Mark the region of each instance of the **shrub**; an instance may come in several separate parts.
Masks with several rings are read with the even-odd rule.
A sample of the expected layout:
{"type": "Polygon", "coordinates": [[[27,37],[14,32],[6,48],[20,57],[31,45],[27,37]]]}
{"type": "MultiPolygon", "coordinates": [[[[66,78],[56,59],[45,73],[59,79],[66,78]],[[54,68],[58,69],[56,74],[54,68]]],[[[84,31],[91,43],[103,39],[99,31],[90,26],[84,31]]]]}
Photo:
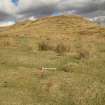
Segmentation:
{"type": "Polygon", "coordinates": [[[53,80],[48,80],[48,82],[46,84],[46,91],[49,92],[50,92],[51,86],[52,88],[54,84],[53,80]]]}
{"type": "Polygon", "coordinates": [[[8,87],[8,82],[6,81],[3,82],[3,87],[8,87]]]}
{"type": "Polygon", "coordinates": [[[57,43],[53,41],[46,39],[41,41],[38,43],[38,49],[42,51],[48,51],[46,50],[54,51],[60,55],[62,55],[66,52],[69,52],[70,49],[68,45],[61,42],[59,43],[57,43]]]}
{"type": "Polygon", "coordinates": [[[67,47],[67,45],[62,43],[58,43],[55,50],[57,53],[61,55],[65,53],[65,52],[69,52],[70,49],[68,45],[67,47]]]}
{"type": "Polygon", "coordinates": [[[75,68],[77,65],[77,64],[72,63],[68,63],[64,65],[63,65],[61,69],[65,72],[71,72],[72,73],[75,68]]]}
{"type": "Polygon", "coordinates": [[[50,50],[51,49],[49,45],[48,40],[41,40],[43,41],[39,42],[38,46],[39,50],[46,51],[46,50],[50,50]]]}
{"type": "Polygon", "coordinates": [[[85,59],[89,58],[90,53],[88,53],[90,52],[84,49],[81,49],[77,51],[79,59],[80,58],[81,59],[85,59]]]}

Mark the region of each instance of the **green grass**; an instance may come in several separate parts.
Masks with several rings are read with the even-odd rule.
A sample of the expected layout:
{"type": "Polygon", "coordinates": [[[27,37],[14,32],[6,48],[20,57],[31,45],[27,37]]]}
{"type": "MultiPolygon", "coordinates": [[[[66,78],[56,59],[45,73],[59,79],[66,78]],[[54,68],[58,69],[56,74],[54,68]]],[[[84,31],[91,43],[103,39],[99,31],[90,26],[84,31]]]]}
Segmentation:
{"type": "MultiPolygon", "coordinates": [[[[71,35],[67,35],[63,33],[57,34],[45,34],[47,31],[44,33],[39,32],[39,36],[35,34],[35,32],[33,36],[29,35],[25,35],[25,29],[22,35],[19,30],[18,33],[14,33],[8,32],[8,36],[3,37],[2,33],[0,33],[0,105],[105,105],[105,49],[105,45],[104,30],[103,34],[99,36],[98,28],[92,28],[92,30],[98,31],[91,35],[86,34],[91,31],[90,30],[87,32],[83,31],[77,34],[71,35]],[[63,47],[61,46],[60,54],[55,50],[49,49],[47,50],[39,50],[39,43],[44,39],[42,38],[49,39],[48,45],[54,45],[53,48],[55,49],[58,44],[62,42],[66,45],[63,47]],[[56,68],[56,70],[45,70],[43,73],[40,69],[41,67],[56,68]],[[63,49],[70,47],[69,51],[63,50],[63,54],[61,54],[63,49]],[[86,35],[82,35],[85,33],[86,35]]],[[[52,32],[50,29],[50,33],[52,32]]],[[[38,24],[40,23],[35,22],[38,24]]],[[[63,25],[66,26],[68,25],[63,25]]]]}
{"type": "Polygon", "coordinates": [[[26,50],[19,48],[20,49],[8,48],[4,48],[6,49],[1,48],[0,51],[0,99],[1,105],[14,104],[27,105],[25,104],[46,105],[79,105],[77,104],[84,105],[104,105],[105,101],[104,99],[105,97],[105,80],[104,76],[105,74],[104,67],[105,69],[104,63],[105,59],[104,61],[103,55],[104,57],[105,55],[104,53],[100,55],[98,53],[97,57],[86,59],[88,58],[79,59],[73,55],[68,55],[58,56],[58,54],[54,52],[50,51],[40,51],[36,50],[36,52],[26,50]],[[46,67],[54,67],[58,69],[56,70],[49,70],[45,71],[44,77],[40,78],[38,73],[40,73],[41,72],[37,69],[41,67],[41,66],[46,67]],[[62,69],[66,64],[70,64],[69,71],[65,72],[66,71],[62,69]],[[48,85],[51,84],[51,86],[48,85]],[[4,83],[7,82],[6,84],[4,83]]]}

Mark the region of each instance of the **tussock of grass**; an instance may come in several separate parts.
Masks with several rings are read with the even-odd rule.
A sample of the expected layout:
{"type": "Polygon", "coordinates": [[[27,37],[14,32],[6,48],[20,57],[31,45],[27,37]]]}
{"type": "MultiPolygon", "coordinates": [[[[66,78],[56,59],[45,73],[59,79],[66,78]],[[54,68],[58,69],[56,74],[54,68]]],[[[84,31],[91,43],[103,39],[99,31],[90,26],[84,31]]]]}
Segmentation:
{"type": "Polygon", "coordinates": [[[42,41],[38,43],[38,49],[41,51],[53,51],[59,54],[60,55],[64,55],[62,54],[66,53],[70,51],[70,46],[63,42],[63,41],[55,43],[52,43],[52,41],[47,39],[43,40],[42,41]]]}
{"type": "Polygon", "coordinates": [[[48,39],[46,39],[42,40],[42,41],[38,43],[38,49],[42,51],[53,50],[53,47],[48,39]]]}
{"type": "Polygon", "coordinates": [[[70,47],[67,45],[63,43],[65,42],[62,42],[58,43],[55,49],[55,53],[56,52],[61,55],[65,53],[70,51],[70,47]]]}

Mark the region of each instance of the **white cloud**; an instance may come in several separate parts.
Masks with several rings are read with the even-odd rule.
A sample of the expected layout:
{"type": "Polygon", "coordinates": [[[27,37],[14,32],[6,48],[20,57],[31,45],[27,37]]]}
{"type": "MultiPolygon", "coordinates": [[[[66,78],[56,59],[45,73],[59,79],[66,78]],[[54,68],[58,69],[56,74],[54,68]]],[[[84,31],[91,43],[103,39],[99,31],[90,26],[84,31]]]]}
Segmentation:
{"type": "Polygon", "coordinates": [[[9,22],[4,22],[0,23],[0,27],[10,26],[15,24],[15,22],[13,21],[7,21],[9,22]]]}
{"type": "Polygon", "coordinates": [[[16,13],[16,9],[15,5],[12,5],[14,4],[10,1],[12,0],[0,0],[0,11],[2,11],[8,14],[12,14],[16,13]]]}
{"type": "Polygon", "coordinates": [[[17,12],[16,10],[17,14],[17,19],[20,17],[29,17],[35,15],[33,16],[37,17],[48,15],[51,15],[55,10],[56,12],[55,8],[56,10],[58,3],[61,1],[59,0],[20,0],[19,4],[17,8],[17,12]]]}
{"type": "Polygon", "coordinates": [[[74,13],[79,14],[87,16],[92,17],[103,15],[105,15],[105,0],[99,0],[101,1],[97,0],[19,0],[18,6],[14,5],[11,1],[12,0],[0,0],[0,19],[1,21],[6,20],[10,20],[16,18],[17,20],[28,19],[33,16],[36,18],[37,17],[45,16],[48,15],[52,15],[53,13],[60,14],[64,12],[71,13],[69,14],[74,13]]]}
{"type": "MultiPolygon", "coordinates": [[[[49,15],[53,13],[56,5],[60,0],[20,0],[18,4],[18,6],[16,6],[10,1],[12,0],[0,0],[0,17],[3,17],[1,16],[7,17],[7,18],[12,16],[17,18],[24,17],[22,18],[27,17],[29,17],[33,15],[40,16],[46,14],[44,15],[49,15]]],[[[5,18],[4,19],[5,21],[5,18]]]]}
{"type": "Polygon", "coordinates": [[[66,0],[62,2],[61,2],[58,7],[59,10],[64,11],[75,11],[76,14],[82,14],[80,15],[90,16],[95,17],[93,16],[100,15],[105,14],[105,0],[99,0],[101,1],[97,0],[66,0]],[[101,13],[97,12],[100,11],[101,11],[101,13]],[[92,13],[96,13],[93,15],[92,14],[92,13]]]}

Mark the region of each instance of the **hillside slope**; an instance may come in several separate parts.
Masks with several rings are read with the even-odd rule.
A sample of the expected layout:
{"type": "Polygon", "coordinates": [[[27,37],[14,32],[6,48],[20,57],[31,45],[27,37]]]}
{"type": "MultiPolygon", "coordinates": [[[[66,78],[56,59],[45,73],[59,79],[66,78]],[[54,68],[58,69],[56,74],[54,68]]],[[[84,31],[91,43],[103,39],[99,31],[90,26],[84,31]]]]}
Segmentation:
{"type": "Polygon", "coordinates": [[[76,16],[58,16],[56,17],[48,17],[42,18],[36,21],[19,23],[13,26],[1,29],[0,32],[0,105],[15,105],[13,104],[22,105],[105,105],[105,29],[87,20],[82,17],[76,16]],[[43,68],[48,68],[45,70],[41,69],[43,68]]]}
{"type": "MultiPolygon", "coordinates": [[[[28,33],[32,35],[35,33],[41,34],[42,36],[42,32],[44,34],[54,33],[52,34],[70,34],[74,33],[72,34],[77,33],[78,35],[78,32],[83,30],[84,32],[85,30],[89,32],[94,31],[93,34],[95,31],[95,33],[99,31],[101,30],[99,29],[103,29],[97,26],[96,25],[96,24],[89,21],[82,17],[78,16],[58,16],[54,17],[47,17],[39,19],[35,21],[22,22],[10,27],[9,30],[10,32],[10,30],[14,32],[23,32],[24,34],[28,34],[28,33]]],[[[7,30],[8,32],[8,27],[7,30]]]]}

